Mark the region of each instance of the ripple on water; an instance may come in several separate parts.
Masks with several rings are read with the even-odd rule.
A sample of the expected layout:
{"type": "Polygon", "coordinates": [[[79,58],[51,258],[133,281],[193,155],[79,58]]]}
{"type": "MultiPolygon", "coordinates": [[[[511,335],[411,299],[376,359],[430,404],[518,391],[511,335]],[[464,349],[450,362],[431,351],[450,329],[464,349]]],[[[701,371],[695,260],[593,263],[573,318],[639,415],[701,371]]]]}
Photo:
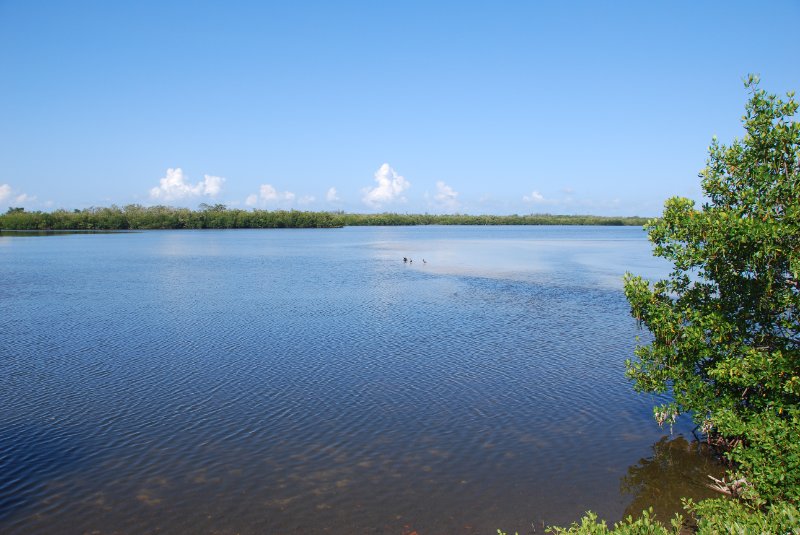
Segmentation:
{"type": "MultiPolygon", "coordinates": [[[[0,295],[0,385],[4,408],[0,416],[0,531],[14,533],[75,531],[224,533],[297,532],[493,532],[498,527],[523,530],[533,522],[569,522],[590,508],[615,519],[648,488],[643,460],[683,449],[657,445],[661,434],[650,420],[650,400],[634,395],[623,376],[623,361],[631,354],[636,332],[619,286],[595,283],[615,266],[590,266],[605,256],[610,245],[571,238],[559,242],[557,230],[537,245],[537,229],[515,232],[508,243],[498,230],[454,229],[344,229],[340,232],[176,232],[81,236],[11,241],[2,250],[0,295]],[[437,251],[457,263],[485,247],[500,262],[506,244],[516,275],[486,274],[487,269],[437,267],[437,251]],[[405,247],[429,263],[411,268],[398,260],[405,247]],[[620,491],[624,476],[635,480],[620,491]]],[[[636,235],[620,231],[620,253],[641,266],[636,235]]],[[[703,456],[682,455],[686,467],[703,456]]]]}

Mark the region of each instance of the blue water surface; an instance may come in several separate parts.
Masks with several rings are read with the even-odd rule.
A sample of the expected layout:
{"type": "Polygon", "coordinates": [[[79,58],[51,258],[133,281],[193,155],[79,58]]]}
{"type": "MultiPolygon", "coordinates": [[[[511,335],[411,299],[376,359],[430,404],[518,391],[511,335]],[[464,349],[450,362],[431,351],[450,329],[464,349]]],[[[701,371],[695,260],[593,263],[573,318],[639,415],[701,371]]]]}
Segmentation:
{"type": "MultiPolygon", "coordinates": [[[[652,422],[652,397],[636,395],[624,375],[624,360],[632,357],[638,331],[623,294],[621,278],[626,269],[656,279],[670,268],[651,256],[647,238],[639,227],[435,227],[168,231],[0,237],[0,533],[496,533],[497,528],[524,533],[541,524],[569,523],[589,508],[615,521],[652,481],[621,486],[667,433],[652,422]]],[[[682,462],[704,467],[707,460],[690,452],[682,462]]],[[[702,493],[702,482],[681,476],[690,488],[702,493]]]]}

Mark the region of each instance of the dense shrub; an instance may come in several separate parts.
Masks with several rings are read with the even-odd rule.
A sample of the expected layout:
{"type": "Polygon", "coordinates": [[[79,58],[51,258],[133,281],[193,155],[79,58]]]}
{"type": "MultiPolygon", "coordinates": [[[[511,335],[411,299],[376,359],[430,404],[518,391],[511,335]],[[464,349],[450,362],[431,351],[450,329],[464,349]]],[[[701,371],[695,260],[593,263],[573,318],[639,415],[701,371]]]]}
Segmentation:
{"type": "Polygon", "coordinates": [[[581,215],[558,215],[542,214],[498,216],[494,215],[472,215],[452,214],[448,215],[384,213],[376,214],[351,214],[340,212],[314,212],[291,210],[250,210],[228,209],[223,205],[201,205],[199,210],[161,206],[144,207],[140,205],[130,205],[123,207],[92,208],[72,211],[60,210],[49,212],[27,212],[19,208],[10,208],[6,214],[0,215],[0,229],[13,230],[131,230],[154,229],[305,228],[332,228],[346,226],[474,225],[642,225],[645,219],[637,217],[608,217],[581,215]]]}

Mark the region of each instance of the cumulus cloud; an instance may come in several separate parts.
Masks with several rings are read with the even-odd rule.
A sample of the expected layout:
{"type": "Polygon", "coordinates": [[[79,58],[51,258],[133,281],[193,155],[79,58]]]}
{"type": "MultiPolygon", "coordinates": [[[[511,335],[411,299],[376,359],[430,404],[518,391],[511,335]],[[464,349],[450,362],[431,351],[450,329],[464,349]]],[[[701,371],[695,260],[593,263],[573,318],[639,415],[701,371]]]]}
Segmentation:
{"type": "Polygon", "coordinates": [[[447,210],[457,210],[460,204],[457,198],[459,194],[451,187],[447,185],[442,181],[436,181],[436,187],[437,191],[434,196],[434,200],[437,205],[447,210]]]}
{"type": "Polygon", "coordinates": [[[364,195],[361,200],[370,207],[377,208],[385,204],[397,201],[403,202],[406,200],[401,194],[412,185],[402,176],[390,167],[388,163],[384,163],[374,174],[374,179],[377,184],[374,188],[367,188],[363,189],[364,195]]]}
{"type": "Polygon", "coordinates": [[[259,194],[260,198],[266,201],[269,201],[278,199],[278,193],[276,189],[272,185],[268,184],[265,184],[260,186],[259,194]]]}
{"type": "Polygon", "coordinates": [[[22,192],[15,193],[10,184],[0,184],[0,202],[11,200],[15,204],[23,204],[30,203],[36,200],[36,196],[32,196],[22,192]]]}
{"type": "Polygon", "coordinates": [[[545,198],[539,191],[533,190],[530,195],[523,196],[523,201],[528,203],[541,204],[547,202],[545,198]]]}
{"type": "Polygon", "coordinates": [[[326,200],[329,202],[335,202],[340,200],[337,191],[335,187],[330,187],[332,188],[329,188],[326,194],[326,200]]]}
{"type": "Polygon", "coordinates": [[[259,192],[259,196],[262,200],[267,201],[285,200],[290,201],[295,198],[295,194],[289,191],[279,192],[270,184],[264,184],[260,186],[259,192]]]}
{"type": "Polygon", "coordinates": [[[306,195],[298,199],[298,204],[303,205],[307,205],[313,203],[316,199],[315,197],[310,195],[306,195]]]}
{"type": "Polygon", "coordinates": [[[193,185],[189,183],[181,168],[168,168],[166,174],[166,176],[160,179],[159,186],[151,188],[150,193],[150,198],[168,201],[200,196],[204,196],[215,197],[220,191],[223,183],[225,179],[217,176],[205,175],[203,180],[193,185]]]}
{"type": "MultiPolygon", "coordinates": [[[[288,191],[279,192],[275,187],[270,184],[262,184],[259,188],[258,194],[252,194],[247,197],[244,203],[249,206],[255,206],[259,204],[275,204],[280,203],[285,204],[293,202],[296,197],[295,193],[288,191]]],[[[309,202],[306,197],[300,200],[309,202]]]]}
{"type": "Polygon", "coordinates": [[[575,191],[571,188],[567,187],[562,189],[554,195],[546,197],[538,191],[534,190],[528,195],[523,196],[522,200],[529,204],[546,207],[549,209],[557,210],[563,213],[570,212],[594,213],[599,215],[603,215],[612,212],[617,212],[622,208],[624,203],[622,199],[618,198],[586,198],[578,195],[574,195],[575,191]]]}
{"type": "Polygon", "coordinates": [[[217,176],[208,175],[204,175],[203,186],[203,195],[215,196],[219,193],[222,187],[222,184],[225,180],[225,178],[217,176]]]}

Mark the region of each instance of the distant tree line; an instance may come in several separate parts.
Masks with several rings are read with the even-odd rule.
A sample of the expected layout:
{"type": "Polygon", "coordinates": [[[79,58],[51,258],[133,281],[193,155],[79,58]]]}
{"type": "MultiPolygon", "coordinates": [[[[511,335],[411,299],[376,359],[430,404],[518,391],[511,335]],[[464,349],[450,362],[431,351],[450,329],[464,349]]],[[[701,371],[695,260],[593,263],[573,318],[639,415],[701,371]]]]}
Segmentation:
{"type": "Polygon", "coordinates": [[[62,210],[29,212],[14,206],[0,217],[0,229],[11,230],[128,230],[151,229],[221,229],[244,228],[333,228],[349,226],[475,225],[643,225],[648,219],[637,217],[608,217],[584,215],[558,215],[542,214],[520,215],[475,215],[455,214],[447,215],[386,213],[370,214],[355,214],[340,212],[318,212],[291,210],[256,210],[230,209],[221,204],[211,205],[202,204],[198,210],[165,206],[146,207],[136,204],[121,207],[115,206],[68,211],[62,210]]]}

